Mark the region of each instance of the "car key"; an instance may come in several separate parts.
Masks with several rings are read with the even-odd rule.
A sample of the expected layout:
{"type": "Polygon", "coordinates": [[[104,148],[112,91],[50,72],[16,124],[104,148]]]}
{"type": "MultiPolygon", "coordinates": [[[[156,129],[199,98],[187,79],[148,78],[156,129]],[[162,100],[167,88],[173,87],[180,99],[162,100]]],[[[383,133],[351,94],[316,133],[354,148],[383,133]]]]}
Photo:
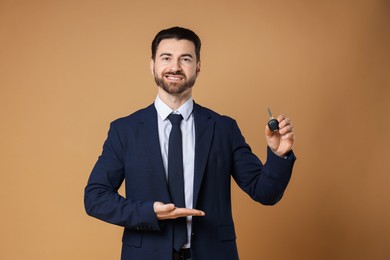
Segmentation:
{"type": "Polygon", "coordinates": [[[268,122],[268,125],[272,132],[273,131],[278,131],[279,127],[279,122],[275,119],[273,117],[272,112],[270,108],[271,107],[267,107],[268,112],[270,119],[268,122]]]}

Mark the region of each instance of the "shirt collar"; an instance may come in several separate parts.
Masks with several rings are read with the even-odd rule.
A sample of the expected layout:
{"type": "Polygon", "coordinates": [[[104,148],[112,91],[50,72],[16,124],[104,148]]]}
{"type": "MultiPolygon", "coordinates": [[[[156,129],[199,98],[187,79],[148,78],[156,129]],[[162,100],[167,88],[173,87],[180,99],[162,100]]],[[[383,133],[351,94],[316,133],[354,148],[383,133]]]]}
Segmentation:
{"type": "Polygon", "coordinates": [[[178,113],[182,115],[184,120],[187,120],[190,116],[192,112],[194,103],[192,97],[187,100],[184,104],[175,111],[173,110],[161,100],[159,96],[157,96],[154,103],[156,109],[158,114],[161,118],[163,120],[167,119],[168,115],[172,113],[178,113]]]}

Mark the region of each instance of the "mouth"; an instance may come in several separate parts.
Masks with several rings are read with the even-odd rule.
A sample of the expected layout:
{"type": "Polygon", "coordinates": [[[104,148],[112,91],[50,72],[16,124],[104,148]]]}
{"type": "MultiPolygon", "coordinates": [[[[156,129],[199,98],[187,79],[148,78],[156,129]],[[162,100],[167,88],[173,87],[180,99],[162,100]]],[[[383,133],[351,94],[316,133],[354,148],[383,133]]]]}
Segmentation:
{"type": "Polygon", "coordinates": [[[181,75],[175,75],[170,74],[163,76],[170,81],[176,81],[174,82],[182,81],[184,77],[181,75]]]}

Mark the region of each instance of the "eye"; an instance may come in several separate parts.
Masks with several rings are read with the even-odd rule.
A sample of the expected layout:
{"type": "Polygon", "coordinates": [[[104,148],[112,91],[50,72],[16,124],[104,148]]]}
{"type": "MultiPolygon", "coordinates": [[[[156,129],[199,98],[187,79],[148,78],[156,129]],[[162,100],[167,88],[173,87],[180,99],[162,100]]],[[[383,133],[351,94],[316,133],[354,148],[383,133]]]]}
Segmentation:
{"type": "Polygon", "coordinates": [[[190,63],[192,62],[192,59],[187,57],[183,57],[181,60],[183,61],[181,62],[190,63]]]}

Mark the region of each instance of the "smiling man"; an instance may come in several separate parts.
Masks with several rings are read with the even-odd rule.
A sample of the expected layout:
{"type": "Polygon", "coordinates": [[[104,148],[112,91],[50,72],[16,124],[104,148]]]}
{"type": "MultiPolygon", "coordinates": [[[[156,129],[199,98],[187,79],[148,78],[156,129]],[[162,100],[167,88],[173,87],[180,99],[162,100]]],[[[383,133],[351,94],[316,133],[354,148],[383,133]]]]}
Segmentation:
{"type": "Polygon", "coordinates": [[[278,116],[279,131],[271,131],[266,124],[265,132],[268,148],[267,161],[264,165],[252,152],[241,133],[235,120],[226,116],[222,116],[211,110],[196,104],[192,98],[192,90],[200,71],[200,56],[201,42],[198,36],[191,30],[179,27],[174,27],[158,32],[152,43],[152,56],[150,68],[157,85],[157,96],[153,104],[130,115],[112,122],[102,153],[93,169],[85,190],[85,207],[88,214],[104,221],[124,227],[122,250],[122,260],[139,260],[157,259],[161,260],[184,259],[200,260],[215,259],[228,260],[238,259],[235,230],[231,211],[231,177],[254,200],[266,205],[273,205],[281,199],[290,179],[295,158],[292,149],[294,138],[293,127],[290,120],[282,115],[278,116]],[[126,197],[119,196],[118,189],[125,180],[126,197]]]}
{"type": "Polygon", "coordinates": [[[158,47],[157,52],[152,58],[151,63],[151,69],[155,79],[156,84],[159,86],[159,95],[165,92],[165,93],[176,96],[191,89],[195,83],[197,77],[200,70],[200,62],[196,56],[194,43],[188,40],[166,39],[161,41],[158,47]]]}

